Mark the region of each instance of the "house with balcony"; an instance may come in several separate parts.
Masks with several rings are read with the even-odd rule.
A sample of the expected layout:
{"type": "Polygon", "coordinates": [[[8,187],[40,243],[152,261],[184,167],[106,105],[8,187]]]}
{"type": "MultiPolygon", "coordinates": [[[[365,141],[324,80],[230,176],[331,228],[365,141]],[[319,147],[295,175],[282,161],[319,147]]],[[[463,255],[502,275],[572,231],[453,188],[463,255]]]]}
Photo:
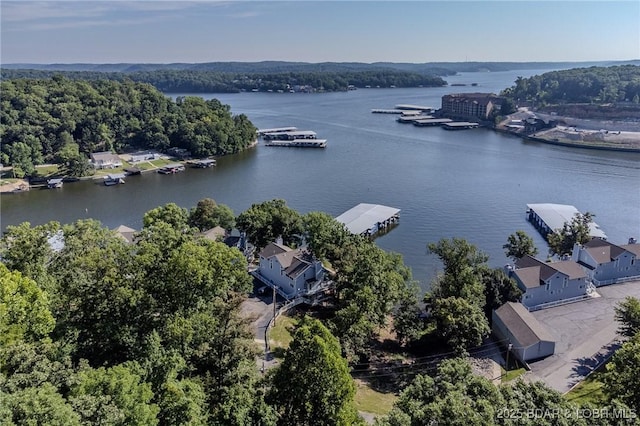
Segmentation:
{"type": "Polygon", "coordinates": [[[623,245],[617,245],[605,240],[598,238],[594,238],[583,245],[576,244],[573,249],[572,260],[582,266],[593,284],[597,287],[636,279],[640,281],[640,244],[637,244],[634,239],[630,239],[629,244],[623,245]]]}
{"type": "Polygon", "coordinates": [[[514,279],[523,293],[521,303],[530,310],[535,310],[558,303],[576,301],[589,296],[591,289],[587,275],[583,269],[577,262],[568,260],[550,263],[541,261],[529,255],[517,260],[514,267],[508,267],[508,275],[514,279]]]}
{"type": "Polygon", "coordinates": [[[259,266],[253,275],[264,283],[277,290],[280,295],[287,299],[306,294],[312,290],[324,281],[325,271],[321,263],[306,249],[292,249],[282,244],[270,243],[259,253],[259,266]]]}

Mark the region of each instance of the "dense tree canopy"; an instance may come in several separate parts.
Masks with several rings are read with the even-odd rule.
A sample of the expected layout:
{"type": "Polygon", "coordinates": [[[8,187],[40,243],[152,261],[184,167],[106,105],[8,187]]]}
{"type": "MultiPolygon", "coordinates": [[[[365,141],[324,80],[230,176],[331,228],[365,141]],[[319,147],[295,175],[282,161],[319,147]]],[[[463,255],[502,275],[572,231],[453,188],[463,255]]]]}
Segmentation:
{"type": "Polygon", "coordinates": [[[95,221],[86,220],[63,226],[53,223],[32,228],[27,224],[9,228],[0,241],[2,256],[10,270],[0,264],[0,324],[3,339],[0,346],[0,414],[16,423],[53,424],[223,424],[228,425],[273,424],[273,409],[264,403],[255,361],[256,351],[252,335],[239,314],[241,302],[251,286],[246,260],[237,249],[196,237],[191,228],[180,229],[188,220],[188,215],[176,206],[164,206],[146,215],[147,224],[132,245],[95,221]],[[46,284],[46,291],[38,285],[40,279],[46,284]]]}
{"type": "Polygon", "coordinates": [[[260,249],[272,242],[281,237],[285,245],[296,246],[300,241],[300,237],[303,230],[301,217],[299,213],[287,206],[285,201],[280,198],[255,204],[239,215],[236,222],[238,229],[245,232],[248,238],[254,245],[260,249]]]}
{"type": "Polygon", "coordinates": [[[576,68],[559,71],[554,71],[526,78],[518,77],[514,86],[506,90],[501,94],[517,101],[526,101],[533,102],[538,105],[570,103],[603,103],[624,101],[638,103],[640,98],[640,67],[632,65],[621,65],[623,66],[576,68]]]}
{"type": "Polygon", "coordinates": [[[10,80],[1,82],[0,136],[3,140],[0,162],[16,166],[28,175],[34,171],[34,165],[52,162],[66,165],[74,175],[82,175],[90,153],[101,151],[117,151],[144,149],[166,150],[170,147],[185,148],[198,157],[235,153],[248,147],[255,139],[255,128],[244,115],[232,116],[229,107],[214,99],[206,101],[197,97],[181,97],[174,102],[150,85],[125,79],[121,82],[104,80],[82,81],[55,76],[45,80],[10,80]]]}
{"type": "Polygon", "coordinates": [[[199,70],[154,70],[130,72],[60,71],[18,70],[2,69],[2,78],[7,80],[21,78],[47,78],[58,75],[75,80],[99,80],[132,81],[151,84],[163,92],[174,93],[230,93],[242,91],[277,91],[287,92],[291,90],[300,91],[346,91],[349,85],[361,88],[368,87],[434,87],[443,86],[447,83],[432,72],[418,72],[394,69],[330,70],[332,69],[302,71],[302,70],[259,71],[260,66],[256,67],[248,72],[230,72],[199,70]]]}

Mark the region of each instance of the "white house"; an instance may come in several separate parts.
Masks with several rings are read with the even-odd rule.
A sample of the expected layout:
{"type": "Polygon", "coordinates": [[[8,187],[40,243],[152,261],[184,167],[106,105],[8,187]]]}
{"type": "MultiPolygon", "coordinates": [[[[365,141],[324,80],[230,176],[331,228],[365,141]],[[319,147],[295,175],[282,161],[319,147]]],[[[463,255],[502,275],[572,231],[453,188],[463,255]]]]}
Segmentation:
{"type": "Polygon", "coordinates": [[[493,312],[492,317],[492,330],[498,339],[506,341],[506,345],[510,344],[512,353],[521,361],[525,362],[531,360],[539,359],[553,354],[555,350],[555,339],[543,325],[520,303],[508,302],[493,312]]]}
{"type": "Polygon", "coordinates": [[[562,261],[550,263],[541,261],[528,255],[516,261],[514,269],[509,270],[509,276],[514,278],[519,288],[523,291],[522,304],[530,310],[538,308],[543,304],[582,297],[587,295],[589,286],[586,273],[579,264],[573,261],[562,261]]]}
{"type": "Polygon", "coordinates": [[[110,169],[122,166],[123,164],[121,160],[117,155],[111,152],[107,151],[105,152],[98,152],[90,154],[92,165],[97,169],[110,169]]]}
{"type": "Polygon", "coordinates": [[[572,260],[583,266],[592,282],[596,287],[634,279],[640,279],[640,244],[617,245],[602,239],[595,238],[581,246],[576,244],[573,250],[572,260]]]}
{"type": "Polygon", "coordinates": [[[317,260],[307,251],[303,249],[294,250],[284,245],[275,243],[270,243],[260,252],[259,257],[260,262],[256,273],[258,278],[262,281],[270,285],[275,287],[282,296],[288,299],[306,293],[323,281],[325,273],[321,263],[317,260]]]}

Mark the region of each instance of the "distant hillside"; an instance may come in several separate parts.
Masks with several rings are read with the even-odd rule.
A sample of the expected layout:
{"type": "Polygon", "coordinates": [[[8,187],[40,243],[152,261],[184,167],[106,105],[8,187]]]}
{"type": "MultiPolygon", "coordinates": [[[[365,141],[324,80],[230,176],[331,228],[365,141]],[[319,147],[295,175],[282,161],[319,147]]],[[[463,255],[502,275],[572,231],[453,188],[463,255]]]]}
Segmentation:
{"type": "Polygon", "coordinates": [[[445,62],[411,63],[380,62],[372,63],[346,62],[329,62],[317,63],[274,61],[250,62],[219,62],[197,63],[141,64],[132,63],[100,64],[77,63],[73,64],[34,64],[30,63],[10,64],[3,64],[1,68],[10,69],[28,69],[54,71],[87,71],[131,73],[141,71],[175,70],[210,71],[230,73],[269,73],[292,72],[327,72],[372,71],[386,69],[399,70],[424,74],[444,76],[462,72],[493,71],[491,72],[525,69],[575,68],[580,67],[621,65],[628,64],[640,65],[640,59],[629,61],[571,62],[445,62]]]}
{"type": "Polygon", "coordinates": [[[509,97],[517,103],[524,101],[539,107],[558,104],[592,104],[621,103],[640,104],[640,63],[636,65],[627,65],[604,67],[575,68],[566,70],[549,72],[527,78],[518,78],[515,85],[503,91],[503,95],[509,97]]]}
{"type": "Polygon", "coordinates": [[[71,71],[20,69],[1,69],[1,80],[32,79],[42,79],[60,75],[72,80],[86,80],[91,81],[100,80],[131,81],[147,83],[166,93],[224,93],[246,91],[301,92],[336,91],[346,91],[351,87],[426,87],[443,86],[447,83],[439,76],[386,68],[356,70],[330,71],[326,70],[306,71],[256,72],[238,72],[234,73],[208,70],[175,70],[171,69],[129,72],[71,71]]]}

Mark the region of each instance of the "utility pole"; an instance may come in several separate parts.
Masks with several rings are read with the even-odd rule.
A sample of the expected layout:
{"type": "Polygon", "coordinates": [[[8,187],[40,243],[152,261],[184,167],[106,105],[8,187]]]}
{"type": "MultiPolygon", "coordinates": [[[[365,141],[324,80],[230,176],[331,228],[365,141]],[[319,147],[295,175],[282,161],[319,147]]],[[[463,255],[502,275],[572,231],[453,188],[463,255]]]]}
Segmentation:
{"type": "Polygon", "coordinates": [[[506,367],[505,369],[507,373],[509,370],[509,354],[513,346],[510,342],[507,349],[506,358],[506,367]]]}

